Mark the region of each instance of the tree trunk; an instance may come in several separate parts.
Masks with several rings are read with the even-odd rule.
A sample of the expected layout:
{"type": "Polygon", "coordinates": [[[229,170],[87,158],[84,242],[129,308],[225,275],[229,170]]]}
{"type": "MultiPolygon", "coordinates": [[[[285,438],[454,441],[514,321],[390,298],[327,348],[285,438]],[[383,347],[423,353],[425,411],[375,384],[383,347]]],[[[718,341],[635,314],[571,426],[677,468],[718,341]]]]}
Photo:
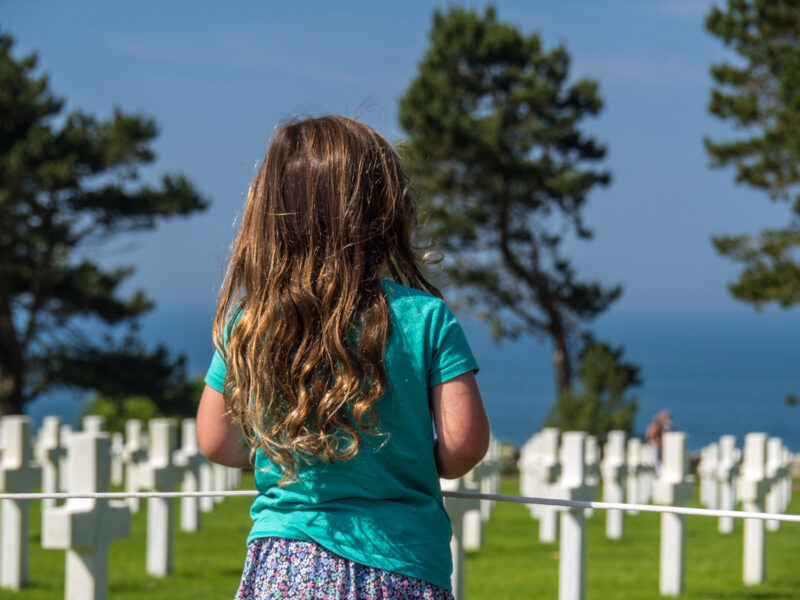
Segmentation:
{"type": "Polygon", "coordinates": [[[17,414],[22,414],[25,401],[23,393],[24,361],[14,325],[10,307],[4,295],[0,294],[0,414],[4,415],[17,414]]]}
{"type": "Polygon", "coordinates": [[[553,345],[553,362],[557,395],[559,397],[568,390],[571,384],[571,363],[566,342],[566,335],[562,328],[557,327],[550,331],[550,334],[553,345]]]}
{"type": "Polygon", "coordinates": [[[14,384],[11,392],[7,394],[3,394],[0,398],[0,416],[23,414],[23,408],[25,403],[21,388],[22,387],[14,384]]]}

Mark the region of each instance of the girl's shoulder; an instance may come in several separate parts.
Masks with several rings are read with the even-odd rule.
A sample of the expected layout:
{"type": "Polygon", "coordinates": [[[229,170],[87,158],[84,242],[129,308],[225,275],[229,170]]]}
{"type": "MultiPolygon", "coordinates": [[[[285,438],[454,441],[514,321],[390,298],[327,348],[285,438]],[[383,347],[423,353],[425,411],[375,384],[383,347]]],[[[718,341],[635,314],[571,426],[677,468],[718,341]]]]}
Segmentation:
{"type": "Polygon", "coordinates": [[[387,299],[388,304],[393,311],[426,313],[433,311],[449,310],[443,300],[425,291],[404,285],[388,279],[381,280],[382,288],[387,299]]]}

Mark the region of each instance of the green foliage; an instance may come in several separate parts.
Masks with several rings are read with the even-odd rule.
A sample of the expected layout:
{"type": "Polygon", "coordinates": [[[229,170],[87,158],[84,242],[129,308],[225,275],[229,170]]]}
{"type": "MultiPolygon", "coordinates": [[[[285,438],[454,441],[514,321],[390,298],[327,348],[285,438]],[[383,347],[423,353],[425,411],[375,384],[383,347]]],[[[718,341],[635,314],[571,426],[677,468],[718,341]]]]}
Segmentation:
{"type": "Polygon", "coordinates": [[[158,404],[149,397],[144,395],[122,396],[108,396],[100,394],[96,394],[86,402],[82,408],[82,415],[100,415],[106,418],[106,429],[111,432],[124,432],[126,420],[137,419],[146,422],[155,417],[168,417],[185,418],[194,417],[205,384],[201,376],[188,380],[184,378],[178,378],[176,385],[164,391],[161,397],[162,401],[158,404]]]}
{"type": "Polygon", "coordinates": [[[622,289],[579,280],[571,263],[559,251],[565,234],[588,240],[592,235],[580,216],[591,189],[610,183],[610,173],[586,166],[605,158],[605,148],[579,130],[581,120],[599,113],[602,103],[595,80],[584,79],[569,82],[569,56],[562,45],[545,51],[538,34],[523,35],[515,26],[498,21],[491,6],[482,15],[460,7],[434,12],[429,47],[419,64],[419,71],[400,101],[399,119],[408,136],[401,148],[419,194],[426,231],[452,259],[444,270],[447,282],[463,291],[462,301],[490,323],[495,340],[527,334],[549,337],[554,347],[554,364],[559,391],[567,389],[571,378],[568,343],[579,322],[591,320],[619,296],[622,289]]]}
{"type": "Polygon", "coordinates": [[[743,267],[738,279],[728,287],[733,296],[758,308],[765,303],[774,302],[785,308],[800,302],[800,265],[797,258],[800,245],[800,106],[800,54],[797,37],[800,26],[800,3],[796,0],[728,0],[726,7],[713,6],[707,17],[706,28],[736,54],[736,60],[713,65],[710,71],[716,85],[712,88],[709,112],[731,124],[744,135],[736,139],[716,142],[706,139],[705,143],[713,167],[735,166],[736,181],[766,192],[771,200],[789,202],[791,219],[785,228],[765,230],[755,235],[722,235],[711,238],[717,251],[743,267]]]}
{"type": "Polygon", "coordinates": [[[640,385],[639,367],[622,361],[623,348],[615,349],[602,342],[587,338],[578,357],[577,372],[579,386],[574,386],[561,395],[551,408],[546,419],[546,424],[564,430],[575,430],[586,431],[602,442],[610,430],[622,430],[632,434],[638,404],[636,399],[628,396],[629,388],[640,385]]]}
{"type": "Polygon", "coordinates": [[[124,298],[118,291],[134,270],[129,267],[105,269],[96,262],[100,246],[113,235],[151,229],[162,219],[189,215],[208,206],[182,175],[165,175],[157,188],[139,181],[139,168],[156,160],[151,145],[158,132],[153,119],[115,109],[110,120],[99,120],[78,110],[62,115],[63,101],[49,90],[47,76],[35,76],[36,55],[18,59],[12,56],[13,38],[0,32],[0,413],[20,413],[27,402],[57,385],[94,389],[115,396],[145,394],[160,404],[182,374],[182,359],[172,360],[164,348],[145,350],[133,335],[138,318],[153,306],[141,289],[124,298]],[[130,328],[127,336],[86,334],[87,327],[126,325],[130,328]]]}

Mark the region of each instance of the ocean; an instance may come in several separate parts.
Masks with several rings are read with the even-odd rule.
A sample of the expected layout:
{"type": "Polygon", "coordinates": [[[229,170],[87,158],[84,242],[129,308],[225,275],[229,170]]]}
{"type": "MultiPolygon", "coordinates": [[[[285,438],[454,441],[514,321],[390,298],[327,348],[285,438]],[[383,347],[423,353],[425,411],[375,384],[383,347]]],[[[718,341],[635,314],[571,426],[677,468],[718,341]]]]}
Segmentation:
{"type": "MultiPolygon", "coordinates": [[[[632,390],[640,405],[634,432],[641,435],[654,414],[664,409],[671,410],[675,429],[687,432],[689,449],[698,449],[725,434],[736,435],[739,446],[746,432],[759,431],[781,437],[792,450],[800,453],[800,406],[787,406],[782,399],[790,392],[800,396],[800,310],[759,314],[742,311],[722,313],[657,312],[618,312],[602,316],[593,326],[597,338],[625,347],[624,360],[640,365],[641,386],[632,390]]],[[[481,369],[477,377],[495,436],[518,447],[540,428],[555,394],[549,344],[530,338],[494,345],[485,326],[477,321],[461,320],[481,369]]],[[[212,353],[210,333],[212,315],[210,310],[161,306],[143,322],[142,334],[149,344],[159,342],[187,355],[190,373],[204,373],[212,353]]],[[[28,411],[37,425],[46,414],[56,414],[69,423],[77,423],[80,407],[79,396],[57,393],[31,404],[28,411]]]]}

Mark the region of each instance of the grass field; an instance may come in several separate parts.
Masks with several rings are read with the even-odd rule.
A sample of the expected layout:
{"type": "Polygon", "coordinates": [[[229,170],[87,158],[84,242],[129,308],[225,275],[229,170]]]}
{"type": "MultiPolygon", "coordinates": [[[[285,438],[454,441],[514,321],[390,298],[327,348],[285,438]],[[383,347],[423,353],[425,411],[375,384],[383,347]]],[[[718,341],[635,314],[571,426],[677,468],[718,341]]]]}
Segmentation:
{"type": "MultiPolygon", "coordinates": [[[[228,498],[203,518],[203,528],[198,534],[175,532],[175,573],[161,580],[145,573],[145,506],[132,518],[132,537],[112,543],[109,561],[109,597],[113,600],[165,600],[232,599],[244,561],[244,541],[249,530],[249,498],[228,498]]],[[[686,599],[775,600],[800,599],[800,524],[783,523],[779,532],[768,533],[767,582],[761,586],[745,587],[741,584],[742,524],[738,520],[733,535],[718,534],[716,518],[687,517],[686,599]]],[[[467,599],[552,599],[557,597],[558,548],[538,543],[537,522],[529,517],[527,507],[517,504],[497,503],[492,520],[485,526],[483,550],[468,554],[465,566],[467,599]]],[[[633,600],[658,598],[659,516],[648,512],[626,518],[625,540],[613,542],[604,537],[604,513],[599,511],[587,521],[586,600],[615,599],[633,600]]],[[[29,587],[19,592],[0,590],[0,598],[11,600],[54,600],[63,597],[65,552],[42,549],[39,543],[40,531],[39,502],[33,502],[31,513],[29,587]]],[[[518,494],[517,481],[509,479],[502,484],[504,494],[518,494]]],[[[796,490],[790,513],[800,513],[800,490],[796,490]]],[[[252,486],[252,475],[244,475],[243,486],[252,486]]]]}

